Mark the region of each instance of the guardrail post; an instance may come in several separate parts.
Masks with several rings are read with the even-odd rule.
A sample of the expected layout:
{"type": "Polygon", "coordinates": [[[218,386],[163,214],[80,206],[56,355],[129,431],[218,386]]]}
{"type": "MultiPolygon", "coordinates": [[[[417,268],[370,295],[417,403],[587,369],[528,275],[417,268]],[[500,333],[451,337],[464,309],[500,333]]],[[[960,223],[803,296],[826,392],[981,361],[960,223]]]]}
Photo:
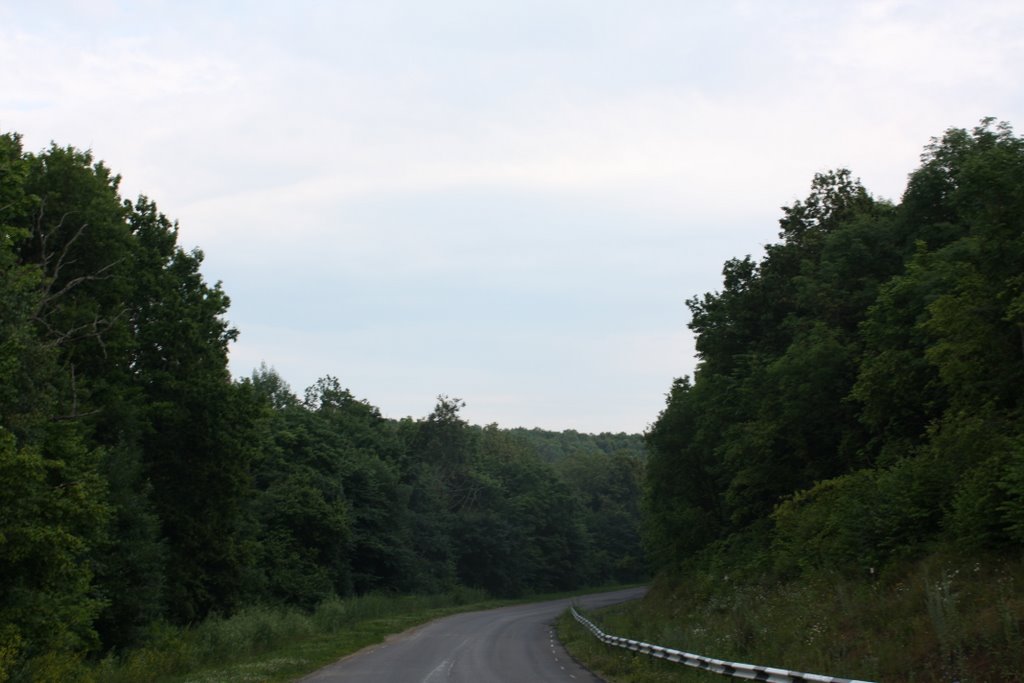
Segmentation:
{"type": "Polygon", "coordinates": [[[574,604],[569,608],[574,619],[592,633],[601,642],[626,649],[649,656],[737,678],[765,681],[772,683],[873,683],[871,682],[792,671],[771,667],[758,666],[742,663],[725,661],[607,634],[579,612],[574,604]]]}

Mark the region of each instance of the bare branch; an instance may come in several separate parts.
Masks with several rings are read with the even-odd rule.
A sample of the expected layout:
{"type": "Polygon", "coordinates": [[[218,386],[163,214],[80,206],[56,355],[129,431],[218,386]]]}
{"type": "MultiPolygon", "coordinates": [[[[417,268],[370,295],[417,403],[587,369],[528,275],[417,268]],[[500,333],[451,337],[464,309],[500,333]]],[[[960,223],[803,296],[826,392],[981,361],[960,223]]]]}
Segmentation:
{"type": "Polygon", "coordinates": [[[45,197],[40,203],[33,231],[39,240],[39,252],[40,265],[47,280],[51,284],[58,279],[61,271],[66,266],[76,261],[69,258],[71,249],[89,226],[89,223],[83,223],[66,242],[61,249],[59,254],[49,248],[49,242],[52,236],[61,232],[70,216],[75,212],[69,211],[64,213],[54,227],[48,230],[44,225],[45,211],[45,197]],[[50,266],[56,256],[56,262],[51,271],[50,266]]]}
{"type": "MultiPolygon", "coordinates": [[[[72,236],[64,245],[54,267],[53,271],[50,275],[54,282],[58,279],[60,272],[64,266],[76,262],[73,260],[67,260],[71,248],[84,232],[88,226],[88,223],[83,223],[75,232],[72,236]]],[[[60,230],[69,213],[65,213],[56,229],[60,230]]]]}
{"type": "Polygon", "coordinates": [[[104,357],[107,357],[106,347],[102,336],[107,330],[111,329],[116,322],[129,312],[128,308],[124,308],[111,318],[101,318],[95,315],[92,321],[79,325],[68,330],[58,330],[42,316],[35,316],[32,320],[44,327],[50,338],[42,344],[45,348],[54,348],[87,338],[94,338],[100,346],[104,357]]]}
{"type": "Polygon", "coordinates": [[[39,241],[39,258],[43,276],[42,295],[36,304],[33,319],[46,330],[50,338],[46,345],[50,347],[62,346],[71,342],[90,337],[97,339],[106,357],[106,349],[101,336],[127,311],[121,311],[110,320],[96,316],[93,321],[65,330],[58,330],[47,321],[48,311],[55,309],[55,303],[70,292],[85,283],[111,278],[111,271],[125,259],[120,258],[99,268],[94,272],[69,279],[54,292],[64,268],[76,262],[71,256],[73,247],[90,226],[87,222],[78,226],[59,250],[52,248],[50,242],[54,235],[61,232],[73,212],[65,212],[53,228],[47,229],[44,224],[45,199],[41,204],[36,217],[34,232],[39,241]]]}
{"type": "Polygon", "coordinates": [[[40,310],[52,302],[84,282],[107,279],[111,276],[103,274],[119,264],[125,259],[121,258],[114,261],[99,269],[93,274],[80,276],[70,280],[58,291],[54,293],[47,291],[46,295],[41,299],[36,310],[40,310]]]}

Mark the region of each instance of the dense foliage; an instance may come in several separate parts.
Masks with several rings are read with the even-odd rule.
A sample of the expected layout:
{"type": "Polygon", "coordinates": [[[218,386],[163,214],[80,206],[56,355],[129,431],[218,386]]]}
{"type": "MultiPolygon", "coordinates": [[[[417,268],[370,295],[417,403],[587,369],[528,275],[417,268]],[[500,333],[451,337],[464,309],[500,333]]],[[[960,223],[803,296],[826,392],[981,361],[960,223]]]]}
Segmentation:
{"type": "Polygon", "coordinates": [[[264,367],[243,381],[232,381],[227,368],[228,345],[238,334],[224,318],[230,303],[220,284],[209,285],[200,274],[203,253],[178,246],[177,229],[145,196],[131,203],[118,196],[119,179],[87,152],[54,146],[38,154],[24,152],[18,135],[0,135],[0,680],[60,679],[61,662],[140,644],[158,623],[192,624],[213,614],[225,616],[247,605],[289,605],[310,609],[333,597],[377,591],[432,592],[463,585],[506,596],[644,576],[638,537],[643,448],[639,436],[514,431],[468,425],[459,415],[462,402],[442,396],[425,419],[390,420],[327,375],[298,398],[272,369],[264,367]]]}
{"type": "Polygon", "coordinates": [[[723,290],[689,300],[700,362],[693,378],[677,379],[647,439],[652,452],[648,465],[649,542],[659,568],[674,568],[703,551],[751,541],[764,549],[757,561],[783,577],[818,570],[866,574],[895,561],[912,559],[940,541],[971,552],[1019,553],[1024,537],[1024,142],[1006,125],[986,120],[973,130],[951,129],[927,147],[898,205],[874,199],[846,169],[815,176],[809,197],[783,209],[779,243],[769,245],[761,259],[733,259],[725,264],[723,290]]]}

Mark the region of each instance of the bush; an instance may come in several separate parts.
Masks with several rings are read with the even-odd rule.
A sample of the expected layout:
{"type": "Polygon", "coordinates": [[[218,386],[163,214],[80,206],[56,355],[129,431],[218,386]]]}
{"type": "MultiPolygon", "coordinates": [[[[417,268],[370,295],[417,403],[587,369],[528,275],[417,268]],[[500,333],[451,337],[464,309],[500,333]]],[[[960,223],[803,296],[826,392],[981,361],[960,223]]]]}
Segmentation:
{"type": "Polygon", "coordinates": [[[773,547],[777,568],[787,575],[797,570],[833,569],[844,570],[854,569],[866,570],[879,563],[874,518],[880,496],[878,477],[876,471],[864,470],[819,483],[809,490],[796,494],[779,505],[774,512],[775,532],[773,547]]]}
{"type": "Polygon", "coordinates": [[[205,621],[194,630],[190,638],[201,658],[206,661],[222,661],[229,658],[262,653],[285,641],[300,639],[313,633],[313,625],[310,617],[293,608],[273,608],[258,606],[245,609],[227,619],[212,618],[205,621]]]}
{"type": "Polygon", "coordinates": [[[1000,517],[1006,524],[1007,533],[1011,539],[1017,542],[1024,542],[1024,438],[1019,437],[1010,445],[1005,472],[997,485],[1005,495],[999,506],[1000,517]]]}
{"type": "Polygon", "coordinates": [[[779,505],[774,512],[775,536],[773,548],[778,568],[783,571],[828,569],[847,574],[864,572],[881,566],[892,558],[920,552],[922,543],[936,536],[940,530],[944,511],[941,502],[951,498],[957,473],[933,453],[926,451],[920,455],[903,459],[884,470],[861,470],[819,483],[810,489],[796,494],[779,505]]]}

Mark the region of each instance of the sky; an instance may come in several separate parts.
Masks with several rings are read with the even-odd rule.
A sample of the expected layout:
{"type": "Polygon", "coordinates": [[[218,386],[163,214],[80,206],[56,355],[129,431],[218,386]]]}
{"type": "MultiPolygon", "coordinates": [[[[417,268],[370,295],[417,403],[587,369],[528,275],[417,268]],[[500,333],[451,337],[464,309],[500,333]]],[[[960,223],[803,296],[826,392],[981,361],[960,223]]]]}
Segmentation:
{"type": "Polygon", "coordinates": [[[930,138],[990,116],[1024,127],[1024,4],[1016,0],[842,1],[505,0],[219,2],[182,0],[0,0],[0,131],[20,133],[29,152],[57,143],[90,150],[120,176],[123,197],[145,194],[180,225],[180,244],[205,252],[204,277],[223,286],[233,302],[227,317],[241,332],[229,355],[233,375],[244,378],[265,361],[297,392],[328,374],[391,417],[425,417],[441,394],[464,399],[463,417],[476,424],[640,433],[656,420],[673,378],[692,374],[697,363],[685,299],[720,289],[722,264],[776,241],[781,207],[807,196],[814,173],[848,167],[874,196],[897,201],[930,138]]]}

